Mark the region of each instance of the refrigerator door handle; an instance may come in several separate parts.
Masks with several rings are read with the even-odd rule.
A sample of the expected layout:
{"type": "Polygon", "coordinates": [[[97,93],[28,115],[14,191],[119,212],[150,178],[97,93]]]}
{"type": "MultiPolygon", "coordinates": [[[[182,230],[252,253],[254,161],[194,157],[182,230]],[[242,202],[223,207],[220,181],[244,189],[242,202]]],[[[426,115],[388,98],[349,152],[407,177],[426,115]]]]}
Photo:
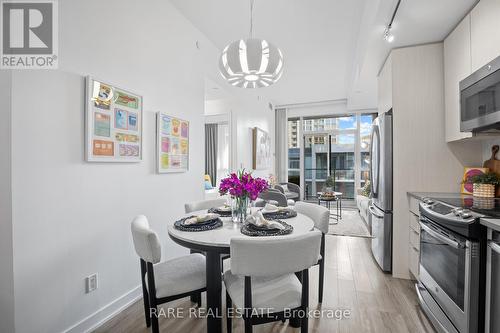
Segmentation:
{"type": "Polygon", "coordinates": [[[369,207],[368,207],[371,214],[377,218],[383,219],[385,217],[382,215],[377,214],[376,209],[373,205],[369,205],[369,207]]]}

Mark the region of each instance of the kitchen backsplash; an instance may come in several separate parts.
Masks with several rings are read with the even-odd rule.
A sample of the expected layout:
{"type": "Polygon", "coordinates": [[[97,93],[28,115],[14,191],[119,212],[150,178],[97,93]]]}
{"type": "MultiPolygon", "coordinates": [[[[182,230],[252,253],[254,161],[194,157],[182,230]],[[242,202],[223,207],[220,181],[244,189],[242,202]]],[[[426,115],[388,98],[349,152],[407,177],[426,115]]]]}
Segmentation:
{"type": "MultiPolygon", "coordinates": [[[[482,153],[483,161],[488,160],[491,156],[491,147],[494,145],[499,145],[500,147],[500,137],[496,137],[494,138],[482,141],[482,153]]],[[[497,155],[497,159],[500,159],[500,153],[498,154],[497,155]]]]}

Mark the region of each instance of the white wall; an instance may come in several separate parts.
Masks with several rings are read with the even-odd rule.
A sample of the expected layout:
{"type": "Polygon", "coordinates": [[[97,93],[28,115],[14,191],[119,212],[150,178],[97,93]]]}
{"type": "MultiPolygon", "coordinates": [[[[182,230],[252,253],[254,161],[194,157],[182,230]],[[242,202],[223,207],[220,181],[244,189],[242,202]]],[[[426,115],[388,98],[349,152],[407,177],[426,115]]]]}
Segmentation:
{"type": "MultiPolygon", "coordinates": [[[[232,139],[232,164],[235,169],[244,168],[248,170],[252,170],[252,127],[258,127],[268,132],[271,137],[271,150],[274,157],[274,112],[268,108],[268,103],[251,96],[245,98],[241,97],[237,99],[234,98],[205,101],[205,115],[231,114],[232,131],[231,135],[232,139]]],[[[253,171],[254,176],[267,177],[270,173],[274,173],[274,158],[270,169],[258,170],[253,171]]]]}
{"type": "Polygon", "coordinates": [[[134,253],[129,229],[131,219],[137,214],[146,214],[162,240],[164,258],[171,258],[188,252],[169,241],[166,231],[166,223],[182,213],[184,201],[203,199],[204,150],[203,145],[204,76],[206,64],[216,64],[216,48],[166,1],[108,1],[59,1],[59,19],[60,71],[20,71],[13,74],[12,115],[12,183],[16,332],[60,332],[78,323],[73,330],[82,331],[139,294],[138,259],[134,253]],[[83,76],[88,74],[138,93],[144,96],[144,149],[142,163],[120,164],[84,163],[84,83],[83,76]],[[188,173],[155,175],[155,112],[160,110],[190,121],[190,169],[188,173]],[[99,290],[84,295],[84,277],[95,272],[99,273],[99,290]],[[196,48],[195,41],[200,41],[201,51],[196,48]]]}
{"type": "MultiPolygon", "coordinates": [[[[500,137],[493,137],[488,139],[485,138],[482,142],[481,140],[482,148],[482,160],[481,164],[477,166],[482,165],[482,161],[483,162],[491,158],[492,152],[491,147],[494,145],[500,145],[500,137]]],[[[500,160],[500,154],[497,154],[496,158],[500,160]]]]}
{"type": "Polygon", "coordinates": [[[14,332],[14,292],[13,269],[12,219],[12,202],[11,179],[11,115],[10,111],[11,95],[11,72],[3,70],[0,73],[0,153],[0,191],[0,332],[14,332]]]}

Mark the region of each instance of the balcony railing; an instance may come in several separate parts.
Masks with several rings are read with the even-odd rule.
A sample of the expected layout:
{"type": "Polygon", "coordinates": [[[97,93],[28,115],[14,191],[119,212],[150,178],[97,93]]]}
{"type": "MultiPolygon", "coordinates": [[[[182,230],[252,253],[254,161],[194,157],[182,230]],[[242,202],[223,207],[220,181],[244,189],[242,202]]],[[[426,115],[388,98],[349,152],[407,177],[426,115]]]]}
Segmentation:
{"type": "Polygon", "coordinates": [[[321,169],[306,168],[304,171],[305,180],[310,181],[314,180],[319,181],[324,181],[328,178],[329,174],[333,177],[335,181],[354,181],[355,175],[355,171],[352,169],[334,169],[329,172],[327,169],[321,169]]]}

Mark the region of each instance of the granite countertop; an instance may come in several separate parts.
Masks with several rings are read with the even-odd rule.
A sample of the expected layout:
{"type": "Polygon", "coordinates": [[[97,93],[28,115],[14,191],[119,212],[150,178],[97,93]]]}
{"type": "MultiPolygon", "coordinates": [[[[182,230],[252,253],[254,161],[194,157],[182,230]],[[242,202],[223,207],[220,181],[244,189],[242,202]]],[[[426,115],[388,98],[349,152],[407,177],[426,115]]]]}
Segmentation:
{"type": "Polygon", "coordinates": [[[442,198],[463,198],[472,197],[472,195],[466,195],[459,193],[455,193],[435,192],[407,192],[407,194],[417,199],[421,200],[426,197],[429,197],[437,199],[442,198]]]}

